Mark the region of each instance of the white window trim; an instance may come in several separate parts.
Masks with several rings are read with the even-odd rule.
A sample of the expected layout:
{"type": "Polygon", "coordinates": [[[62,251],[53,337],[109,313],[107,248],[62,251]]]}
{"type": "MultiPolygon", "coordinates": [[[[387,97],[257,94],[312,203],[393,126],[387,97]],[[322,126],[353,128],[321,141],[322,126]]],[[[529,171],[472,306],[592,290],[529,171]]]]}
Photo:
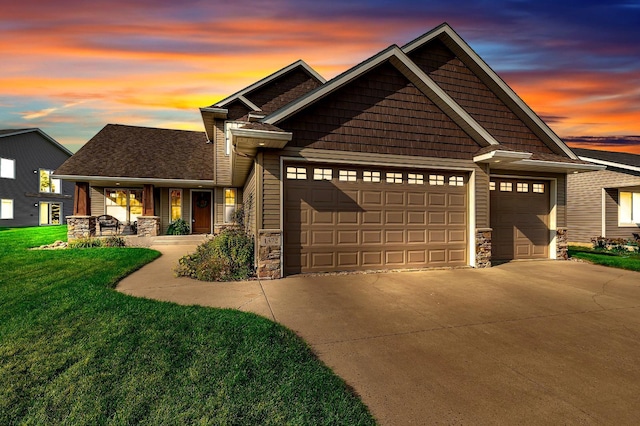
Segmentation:
{"type": "Polygon", "coordinates": [[[15,167],[16,161],[15,159],[11,159],[2,157],[1,159],[0,157],[0,178],[9,179],[15,179],[16,173],[15,167]],[[11,172],[11,175],[5,175],[5,168],[8,167],[7,164],[11,164],[10,168],[11,172]]]}
{"type": "Polygon", "coordinates": [[[227,121],[224,123],[225,145],[225,155],[229,156],[232,152],[232,140],[231,129],[236,129],[245,124],[247,124],[243,122],[233,121],[227,121]]]}
{"type": "Polygon", "coordinates": [[[618,213],[618,227],[630,227],[637,228],[640,224],[640,192],[632,191],[626,191],[618,188],[618,201],[617,205],[618,213]],[[630,194],[630,199],[628,203],[625,207],[629,210],[626,212],[623,210],[622,193],[630,194]],[[623,215],[624,213],[628,213],[623,215]]]}
{"type": "Polygon", "coordinates": [[[131,223],[135,222],[138,218],[131,218],[131,191],[138,191],[143,192],[143,188],[129,188],[109,187],[105,187],[104,190],[104,214],[108,214],[107,211],[107,200],[108,198],[106,194],[108,190],[115,191],[127,191],[127,198],[126,196],[127,203],[125,208],[127,219],[124,220],[131,223]]]}
{"type": "Polygon", "coordinates": [[[39,204],[39,226],[55,226],[63,224],[63,209],[64,207],[62,202],[56,202],[50,201],[44,202],[42,200],[39,204]],[[51,209],[52,205],[59,205],[60,209],[60,223],[56,224],[49,223],[51,220],[51,209]],[[41,208],[42,204],[48,204],[48,218],[47,223],[42,223],[42,219],[41,215],[42,211],[41,208]]]}
{"type": "Polygon", "coordinates": [[[53,170],[40,168],[38,171],[38,188],[40,193],[45,194],[62,194],[62,180],[58,178],[52,177],[53,170]],[[40,183],[41,175],[43,171],[48,173],[49,183],[49,190],[53,187],[57,189],[56,191],[52,190],[48,191],[41,191],[41,187],[40,183]],[[57,185],[53,185],[55,179],[57,185]]]}
{"type": "Polygon", "coordinates": [[[179,191],[180,193],[180,218],[184,220],[184,192],[182,188],[169,188],[169,219],[170,223],[174,221],[171,219],[172,215],[171,193],[174,191],[179,191]]]}
{"type": "Polygon", "coordinates": [[[234,223],[232,217],[227,218],[227,212],[229,206],[233,209],[230,215],[231,217],[237,208],[238,200],[238,192],[237,188],[223,188],[223,223],[227,224],[234,223]],[[232,205],[227,204],[226,193],[229,189],[234,191],[234,204],[232,205]]]}
{"type": "Polygon", "coordinates": [[[12,199],[0,199],[0,220],[10,220],[14,219],[14,200],[12,199]],[[8,200],[9,202],[10,208],[9,215],[5,216],[4,205],[8,200]]]}

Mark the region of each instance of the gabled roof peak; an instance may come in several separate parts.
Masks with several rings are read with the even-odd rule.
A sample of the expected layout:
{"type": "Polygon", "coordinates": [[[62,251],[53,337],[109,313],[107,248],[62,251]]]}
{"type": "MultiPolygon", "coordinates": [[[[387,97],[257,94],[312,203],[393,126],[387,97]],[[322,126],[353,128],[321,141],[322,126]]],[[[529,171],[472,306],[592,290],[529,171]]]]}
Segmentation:
{"type": "Polygon", "coordinates": [[[301,59],[275,72],[245,88],[222,100],[211,106],[214,107],[223,107],[230,104],[234,101],[238,100],[254,111],[259,111],[260,109],[243,96],[267,84],[296,69],[302,69],[313,78],[317,80],[319,83],[323,84],[327,81],[305,62],[301,59]]]}

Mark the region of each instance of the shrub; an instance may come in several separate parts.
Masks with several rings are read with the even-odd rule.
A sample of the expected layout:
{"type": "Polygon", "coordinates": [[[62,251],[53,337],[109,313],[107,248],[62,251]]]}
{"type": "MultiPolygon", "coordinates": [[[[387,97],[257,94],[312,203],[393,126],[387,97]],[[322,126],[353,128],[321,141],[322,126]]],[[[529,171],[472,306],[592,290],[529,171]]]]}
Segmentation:
{"type": "Polygon", "coordinates": [[[87,248],[102,247],[102,241],[97,238],[86,237],[84,238],[80,238],[72,241],[68,243],[68,248],[87,248]]]}
{"type": "Polygon", "coordinates": [[[190,228],[186,221],[180,218],[172,222],[169,226],[167,230],[167,235],[186,235],[190,234],[190,228]]]}
{"type": "Polygon", "coordinates": [[[125,247],[126,245],[126,241],[123,237],[117,236],[110,236],[102,241],[102,246],[107,247],[125,247]]]}
{"type": "Polygon", "coordinates": [[[254,250],[253,239],[240,229],[230,228],[224,230],[212,239],[198,246],[195,253],[184,256],[179,259],[175,272],[177,276],[185,276],[204,281],[228,281],[248,279],[254,275],[254,250]]]}

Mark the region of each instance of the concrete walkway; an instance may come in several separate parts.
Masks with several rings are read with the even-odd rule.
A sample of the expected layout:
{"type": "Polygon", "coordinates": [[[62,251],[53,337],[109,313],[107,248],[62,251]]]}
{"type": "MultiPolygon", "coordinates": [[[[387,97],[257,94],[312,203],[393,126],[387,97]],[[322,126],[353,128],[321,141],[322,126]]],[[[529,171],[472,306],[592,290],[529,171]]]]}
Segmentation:
{"type": "Polygon", "coordinates": [[[158,246],[164,256],[123,280],[117,290],[133,295],[188,304],[234,308],[263,315],[288,326],[308,342],[322,360],[354,388],[382,424],[637,424],[640,414],[640,274],[581,263],[556,261],[514,262],[484,270],[463,269],[416,272],[295,277],[272,281],[233,283],[207,283],[173,278],[171,271],[177,258],[186,251],[185,247],[158,246]]]}

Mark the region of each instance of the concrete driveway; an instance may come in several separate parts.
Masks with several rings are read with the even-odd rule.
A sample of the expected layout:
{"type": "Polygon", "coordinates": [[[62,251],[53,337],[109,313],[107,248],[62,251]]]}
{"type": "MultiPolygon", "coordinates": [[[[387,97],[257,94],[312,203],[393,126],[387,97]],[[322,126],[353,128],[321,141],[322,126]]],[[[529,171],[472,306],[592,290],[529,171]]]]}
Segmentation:
{"type": "Polygon", "coordinates": [[[159,248],[166,255],[122,281],[118,288],[125,293],[181,303],[236,308],[265,315],[292,329],[308,342],[322,360],[354,388],[382,424],[637,424],[640,418],[640,274],[581,263],[556,261],[514,262],[484,270],[469,269],[395,273],[294,277],[273,281],[234,283],[203,283],[186,279],[148,277],[157,272],[161,261],[171,264],[172,249],[159,248]]]}

